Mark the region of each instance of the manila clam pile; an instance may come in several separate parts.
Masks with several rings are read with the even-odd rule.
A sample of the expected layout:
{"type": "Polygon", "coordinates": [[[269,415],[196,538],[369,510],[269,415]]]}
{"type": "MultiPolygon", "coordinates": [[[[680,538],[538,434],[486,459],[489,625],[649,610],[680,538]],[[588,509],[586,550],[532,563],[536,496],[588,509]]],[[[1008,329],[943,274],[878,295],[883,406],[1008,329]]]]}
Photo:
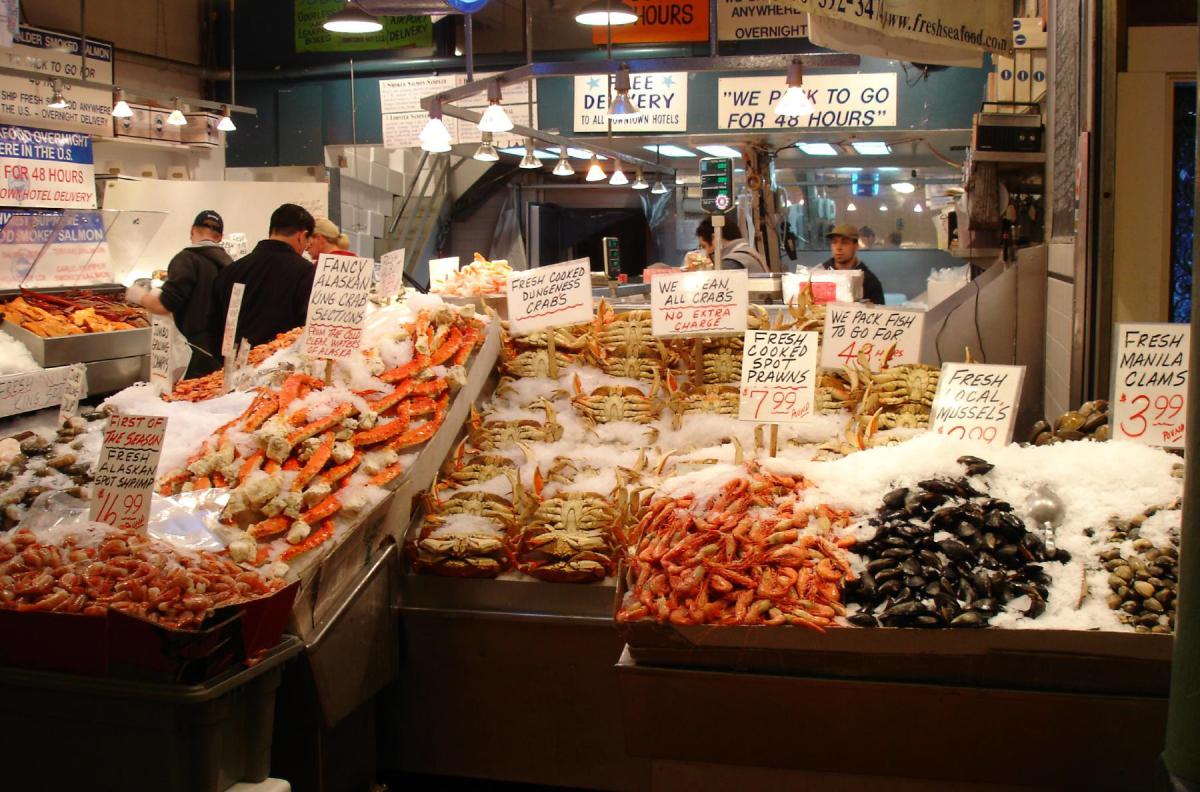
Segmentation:
{"type": "Polygon", "coordinates": [[[1129,520],[1113,521],[1110,540],[1115,544],[1101,553],[1100,559],[1109,574],[1108,581],[1111,592],[1106,599],[1109,607],[1117,611],[1119,620],[1140,632],[1171,633],[1174,629],[1177,592],[1177,573],[1178,551],[1174,538],[1158,544],[1140,535],[1143,523],[1159,514],[1179,510],[1177,503],[1165,509],[1151,508],[1129,520]]]}
{"type": "MultiPolygon", "coordinates": [[[[867,562],[861,578],[847,584],[848,601],[861,606],[848,620],[863,627],[986,627],[990,619],[1011,602],[1033,619],[1045,610],[1050,578],[1039,563],[1070,560],[1065,550],[1049,550],[1039,534],[1029,530],[1010,504],[979,492],[968,477],[953,479],[928,479],[911,488],[899,488],[886,494],[877,515],[870,520],[876,535],[854,548],[867,562]]],[[[977,457],[959,457],[969,477],[984,476],[993,466],[977,457]]]]}
{"type": "Polygon", "coordinates": [[[1072,440],[1088,440],[1105,441],[1110,439],[1109,416],[1109,404],[1105,399],[1084,402],[1077,410],[1072,410],[1063,414],[1052,424],[1044,420],[1036,422],[1029,436],[1031,444],[1040,445],[1072,440]]]}

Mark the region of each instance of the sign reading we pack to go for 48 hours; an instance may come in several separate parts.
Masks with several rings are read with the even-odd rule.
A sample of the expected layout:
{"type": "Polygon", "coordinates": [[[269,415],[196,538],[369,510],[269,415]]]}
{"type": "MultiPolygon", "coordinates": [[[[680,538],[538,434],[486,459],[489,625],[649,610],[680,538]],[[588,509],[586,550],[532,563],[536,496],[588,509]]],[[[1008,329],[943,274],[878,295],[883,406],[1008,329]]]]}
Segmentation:
{"type": "Polygon", "coordinates": [[[1112,436],[1156,446],[1179,448],[1184,446],[1186,433],[1186,405],[1189,373],[1190,327],[1185,324],[1151,323],[1124,323],[1116,325],[1110,422],[1112,436]]]}
{"type": "Polygon", "coordinates": [[[834,368],[854,365],[862,354],[872,371],[879,371],[885,363],[884,356],[891,350],[887,363],[893,365],[919,362],[925,313],[852,304],[830,304],[826,310],[821,359],[821,367],[834,368]]]}

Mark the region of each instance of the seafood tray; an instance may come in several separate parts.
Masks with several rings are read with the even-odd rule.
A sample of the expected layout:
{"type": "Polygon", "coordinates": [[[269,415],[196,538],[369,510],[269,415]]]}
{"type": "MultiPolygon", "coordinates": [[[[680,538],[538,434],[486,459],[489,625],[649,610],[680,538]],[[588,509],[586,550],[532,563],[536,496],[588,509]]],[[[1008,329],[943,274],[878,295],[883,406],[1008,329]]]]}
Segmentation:
{"type": "Polygon", "coordinates": [[[6,320],[3,324],[3,330],[23,344],[42,367],[60,366],[75,363],[145,356],[148,362],[151,329],[145,328],[44,338],[6,320]]]}

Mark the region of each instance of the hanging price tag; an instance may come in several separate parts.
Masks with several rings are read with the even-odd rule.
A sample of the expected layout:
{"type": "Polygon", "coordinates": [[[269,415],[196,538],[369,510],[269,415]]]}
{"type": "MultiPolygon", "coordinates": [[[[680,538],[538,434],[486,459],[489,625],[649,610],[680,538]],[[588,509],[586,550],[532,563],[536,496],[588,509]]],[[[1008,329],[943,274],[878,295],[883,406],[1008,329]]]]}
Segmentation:
{"type": "Polygon", "coordinates": [[[152,492],[167,422],[166,417],[150,416],[128,416],[112,415],[107,421],[101,451],[94,478],[90,515],[91,519],[124,529],[143,530],[148,519],[152,492]]]}
{"type": "Polygon", "coordinates": [[[399,294],[403,289],[403,275],[405,263],[405,248],[383,254],[380,260],[380,275],[376,293],[378,297],[386,299],[399,294]]]}
{"type": "Polygon", "coordinates": [[[68,419],[76,414],[80,400],[87,395],[87,387],[86,364],[72,364],[68,369],[67,379],[64,385],[57,424],[62,427],[68,419]]]}
{"type": "Polygon", "coordinates": [[[885,362],[891,365],[920,362],[921,343],[925,316],[923,312],[844,304],[830,304],[826,310],[821,359],[821,367],[836,368],[855,365],[861,353],[872,371],[879,371],[885,363],[884,357],[892,348],[891,357],[885,362]]]}
{"type": "Polygon", "coordinates": [[[932,406],[930,430],[956,438],[982,441],[989,444],[1008,445],[1011,441],[1025,368],[1020,366],[955,363],[945,363],[941,369],[938,387],[932,406]]]}
{"type": "Polygon", "coordinates": [[[238,351],[236,358],[236,368],[235,381],[237,390],[244,390],[248,389],[251,383],[253,370],[248,361],[249,354],[251,346],[248,339],[243,338],[239,344],[238,351]]]}
{"type": "Polygon", "coordinates": [[[1120,323],[1115,326],[1113,380],[1110,418],[1111,436],[1162,447],[1179,448],[1184,447],[1186,431],[1186,405],[1189,375],[1190,327],[1185,324],[1155,323],[1120,323]]]}
{"type": "Polygon", "coordinates": [[[773,423],[797,423],[811,418],[814,412],[815,383],[817,360],[818,337],[815,332],[754,330],[746,332],[744,339],[739,408],[739,420],[773,423]]]}
{"type": "Polygon", "coordinates": [[[150,383],[161,393],[168,393],[175,387],[172,379],[171,350],[177,332],[174,324],[170,317],[152,314],[151,323],[150,383]]]}

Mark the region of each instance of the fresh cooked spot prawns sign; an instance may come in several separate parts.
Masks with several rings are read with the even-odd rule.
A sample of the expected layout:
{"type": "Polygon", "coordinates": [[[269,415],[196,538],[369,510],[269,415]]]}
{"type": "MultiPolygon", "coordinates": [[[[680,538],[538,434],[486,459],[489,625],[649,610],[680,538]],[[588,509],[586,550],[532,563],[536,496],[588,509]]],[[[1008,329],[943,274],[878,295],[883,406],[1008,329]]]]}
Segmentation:
{"type": "Polygon", "coordinates": [[[747,328],[748,290],[748,276],[745,270],[721,270],[717,271],[679,272],[655,276],[650,286],[653,335],[658,337],[727,335],[744,333],[747,328]]]}
{"type": "Polygon", "coordinates": [[[1162,447],[1179,448],[1184,446],[1186,433],[1186,404],[1189,374],[1190,328],[1187,324],[1155,323],[1118,323],[1115,334],[1112,396],[1110,412],[1111,436],[1162,447]]]}
{"type": "Polygon", "coordinates": [[[90,514],[91,520],[105,523],[120,529],[143,529],[147,523],[158,463],[168,418],[156,416],[111,415],[106,423],[101,451],[94,478],[90,514]]]}
{"type": "Polygon", "coordinates": [[[322,254],[319,259],[309,303],[304,334],[304,353],[314,358],[335,359],[349,357],[359,348],[374,271],[373,260],[368,258],[322,254]]]}
{"type": "Polygon", "coordinates": [[[865,356],[871,371],[879,371],[885,364],[894,365],[919,362],[925,313],[862,305],[838,303],[829,305],[826,312],[821,360],[821,367],[834,368],[856,365],[860,354],[865,356]],[[894,345],[893,351],[886,362],[883,358],[894,345]]]}
{"type": "Polygon", "coordinates": [[[751,330],[746,332],[744,339],[738,419],[750,421],[773,423],[796,423],[810,419],[814,412],[815,382],[817,360],[818,338],[816,332],[804,331],[751,330]]]}
{"type": "Polygon", "coordinates": [[[526,271],[511,273],[507,282],[506,295],[510,330],[515,335],[525,335],[542,329],[589,322],[593,319],[593,298],[591,287],[590,260],[584,258],[526,271]]]}
{"type": "Polygon", "coordinates": [[[957,439],[981,440],[987,444],[1004,445],[1011,443],[1015,419],[1025,368],[1018,366],[954,363],[947,363],[942,365],[937,392],[933,401],[930,430],[957,439]]]}

